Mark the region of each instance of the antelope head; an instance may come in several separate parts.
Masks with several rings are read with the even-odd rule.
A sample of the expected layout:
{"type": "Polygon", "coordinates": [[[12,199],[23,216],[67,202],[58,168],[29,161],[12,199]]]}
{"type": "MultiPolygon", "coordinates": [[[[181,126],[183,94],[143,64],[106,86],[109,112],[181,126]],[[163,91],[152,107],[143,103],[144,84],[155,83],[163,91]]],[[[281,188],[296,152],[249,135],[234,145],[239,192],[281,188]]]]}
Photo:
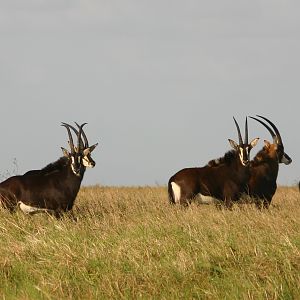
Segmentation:
{"type": "Polygon", "coordinates": [[[80,176],[83,170],[87,167],[93,168],[96,163],[91,157],[91,153],[95,148],[99,144],[97,143],[91,146],[89,146],[88,140],[83,130],[83,126],[88,123],[83,123],[82,125],[78,125],[75,121],[75,123],[78,128],[78,130],[72,126],[66,123],[61,124],[66,128],[68,133],[69,139],[70,153],[64,148],[62,147],[63,154],[70,159],[71,163],[71,167],[73,172],[76,176],[80,176]],[[73,130],[77,137],[77,145],[75,148],[70,128],[73,130]],[[84,142],[83,141],[81,136],[83,136],[84,142]]]}
{"type": "Polygon", "coordinates": [[[278,163],[283,163],[287,165],[289,165],[292,161],[292,160],[289,156],[289,155],[284,152],[284,146],[278,129],[277,128],[271,121],[264,117],[259,115],[255,115],[258,117],[266,121],[269,125],[259,119],[254,117],[249,117],[260,123],[268,130],[271,135],[273,139],[273,143],[270,143],[270,142],[266,140],[264,141],[265,145],[265,149],[269,154],[270,152],[270,156],[275,155],[278,161],[278,163]]]}
{"type": "Polygon", "coordinates": [[[235,118],[233,117],[237,129],[239,141],[239,145],[234,141],[230,139],[228,139],[230,144],[235,151],[239,154],[240,161],[243,166],[247,166],[249,164],[250,160],[250,152],[253,147],[258,143],[259,138],[257,138],[253,139],[249,144],[248,139],[248,125],[247,118],[246,116],[245,125],[245,134],[244,143],[243,141],[240,129],[238,124],[235,118]]]}

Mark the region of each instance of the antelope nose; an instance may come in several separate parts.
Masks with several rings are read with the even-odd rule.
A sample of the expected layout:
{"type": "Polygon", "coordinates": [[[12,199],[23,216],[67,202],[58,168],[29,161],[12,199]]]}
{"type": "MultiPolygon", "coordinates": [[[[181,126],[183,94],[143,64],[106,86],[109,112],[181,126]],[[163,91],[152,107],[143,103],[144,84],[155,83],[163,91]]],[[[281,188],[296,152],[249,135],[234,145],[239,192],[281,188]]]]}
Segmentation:
{"type": "Polygon", "coordinates": [[[292,162],[292,159],[288,156],[290,155],[288,155],[285,153],[284,153],[281,160],[281,163],[285,163],[283,164],[288,165],[292,162]]]}
{"type": "Polygon", "coordinates": [[[243,160],[243,162],[242,162],[244,166],[247,166],[249,164],[249,160],[243,160]]]}

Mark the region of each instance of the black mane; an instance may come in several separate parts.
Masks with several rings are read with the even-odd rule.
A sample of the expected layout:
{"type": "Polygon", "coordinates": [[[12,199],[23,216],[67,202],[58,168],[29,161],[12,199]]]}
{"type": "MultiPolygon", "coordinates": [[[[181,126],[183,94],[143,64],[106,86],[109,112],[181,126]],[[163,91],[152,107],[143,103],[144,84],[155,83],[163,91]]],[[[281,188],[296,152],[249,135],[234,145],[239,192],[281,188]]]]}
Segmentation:
{"type": "Polygon", "coordinates": [[[56,161],[52,163],[49,164],[43,168],[39,170],[31,170],[25,173],[24,175],[49,175],[50,173],[57,172],[61,171],[69,162],[68,158],[63,156],[56,161]]]}
{"type": "Polygon", "coordinates": [[[56,161],[52,163],[48,164],[48,165],[41,169],[42,172],[46,174],[51,173],[55,171],[59,171],[63,169],[69,162],[69,159],[67,157],[63,156],[56,161]]]}
{"type": "Polygon", "coordinates": [[[265,149],[265,147],[263,147],[255,156],[251,162],[251,167],[256,166],[263,163],[269,163],[267,162],[272,161],[272,157],[271,159],[265,149]]]}
{"type": "Polygon", "coordinates": [[[217,159],[210,160],[207,164],[206,166],[211,167],[217,167],[223,164],[227,164],[228,165],[232,163],[236,158],[237,153],[236,152],[235,150],[228,150],[230,151],[226,152],[224,156],[217,159]]]}

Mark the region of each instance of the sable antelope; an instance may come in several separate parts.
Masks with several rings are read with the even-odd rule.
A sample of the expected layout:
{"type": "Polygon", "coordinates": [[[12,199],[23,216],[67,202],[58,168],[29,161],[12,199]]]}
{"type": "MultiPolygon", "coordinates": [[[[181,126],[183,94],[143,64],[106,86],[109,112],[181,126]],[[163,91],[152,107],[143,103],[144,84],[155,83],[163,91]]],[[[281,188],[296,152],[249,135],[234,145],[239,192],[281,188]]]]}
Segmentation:
{"type": "Polygon", "coordinates": [[[249,117],[260,123],[268,130],[271,135],[273,139],[273,144],[266,140],[264,141],[265,145],[256,155],[250,163],[250,167],[251,175],[248,186],[249,190],[249,195],[257,199],[257,206],[262,203],[264,208],[268,208],[276,191],[277,187],[277,183],[276,182],[280,163],[283,163],[287,165],[291,163],[292,159],[284,152],[284,146],[279,131],[273,123],[269,120],[262,116],[258,115],[256,116],[266,121],[269,124],[267,124],[261,120],[254,117],[249,117]]]}
{"type": "Polygon", "coordinates": [[[168,184],[168,191],[170,203],[180,203],[187,206],[193,198],[200,194],[202,196],[209,196],[224,201],[226,207],[231,207],[233,201],[238,200],[245,187],[248,182],[250,175],[249,166],[251,149],[257,144],[259,138],[255,138],[249,144],[248,139],[248,130],[247,117],[245,123],[245,138],[243,142],[239,126],[234,117],[234,121],[238,132],[239,144],[229,138],[229,142],[233,150],[229,151],[220,159],[224,162],[219,165],[207,165],[203,167],[187,168],[181,170],[170,178],[168,184]]]}
{"type": "Polygon", "coordinates": [[[71,210],[81,184],[87,166],[88,167],[94,167],[95,163],[90,155],[97,145],[89,146],[86,136],[83,130],[84,123],[80,126],[76,123],[78,130],[66,123],[61,123],[67,130],[69,140],[70,152],[61,146],[64,155],[56,161],[39,170],[33,170],[29,171],[23,175],[15,176],[11,177],[0,183],[0,203],[11,211],[13,211],[18,207],[25,213],[32,214],[38,212],[48,212],[58,217],[64,212],[71,210]],[[74,144],[70,128],[76,133],[77,139],[77,148],[74,144]],[[85,141],[82,141],[81,134],[85,141]]]}

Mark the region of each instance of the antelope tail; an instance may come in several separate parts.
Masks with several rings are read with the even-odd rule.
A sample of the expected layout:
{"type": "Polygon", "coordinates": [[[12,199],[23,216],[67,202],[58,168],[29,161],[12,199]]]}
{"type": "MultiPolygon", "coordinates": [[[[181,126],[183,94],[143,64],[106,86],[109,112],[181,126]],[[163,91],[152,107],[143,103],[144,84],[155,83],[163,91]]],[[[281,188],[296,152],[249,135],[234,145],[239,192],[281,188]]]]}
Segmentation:
{"type": "Polygon", "coordinates": [[[170,204],[174,204],[176,203],[175,200],[174,194],[171,182],[171,180],[169,180],[168,185],[168,192],[169,200],[170,204]]]}

